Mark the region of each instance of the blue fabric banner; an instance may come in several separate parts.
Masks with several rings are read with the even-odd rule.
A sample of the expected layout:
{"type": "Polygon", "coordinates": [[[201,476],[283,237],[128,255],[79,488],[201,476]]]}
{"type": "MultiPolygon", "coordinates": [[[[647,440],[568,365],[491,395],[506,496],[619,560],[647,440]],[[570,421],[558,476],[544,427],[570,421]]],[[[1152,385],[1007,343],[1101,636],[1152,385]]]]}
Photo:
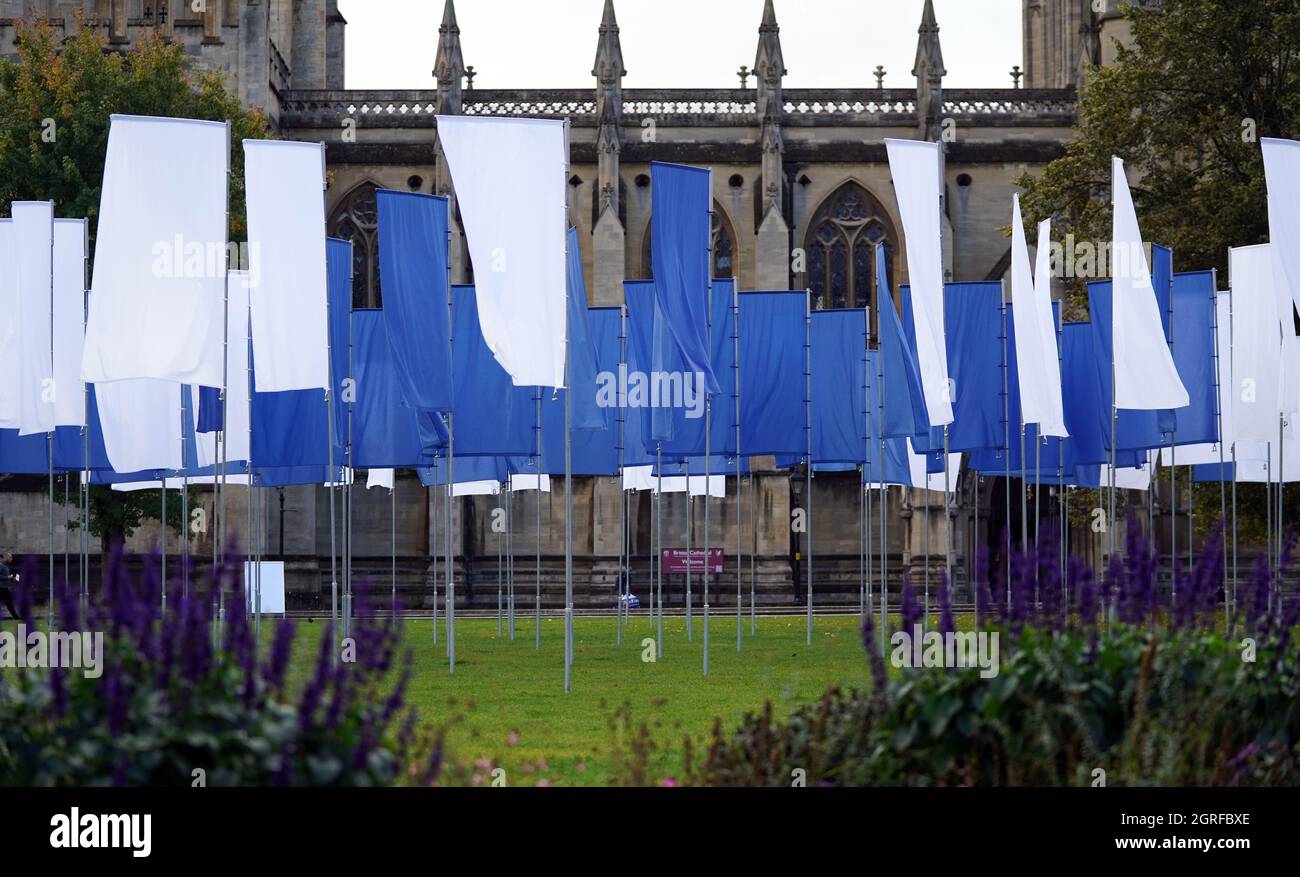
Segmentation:
{"type": "MultiPolygon", "coordinates": [[[[665,459],[704,454],[705,400],[700,374],[687,368],[673,345],[661,343],[668,337],[662,334],[656,345],[653,284],[645,282],[625,283],[629,328],[628,406],[641,408],[642,435],[648,452],[653,456],[657,444],[661,444],[665,459]],[[643,362],[653,363],[649,371],[640,367],[643,362]]],[[[735,452],[734,400],[735,360],[734,315],[732,303],[733,280],[714,280],[712,286],[712,313],[710,345],[714,373],[719,377],[719,393],[713,400],[711,431],[711,450],[718,453],[735,452]]]]}
{"type": "Polygon", "coordinates": [[[797,454],[805,449],[803,405],[804,393],[805,320],[807,297],[805,292],[743,292],[739,296],[740,324],[741,452],[747,456],[784,453],[797,454]]]}
{"type": "MultiPolygon", "coordinates": [[[[878,331],[881,360],[879,367],[883,380],[882,392],[884,419],[883,429],[885,437],[912,437],[929,436],[929,420],[924,398],[915,346],[910,340],[894,304],[892,294],[879,295],[878,331]]],[[[878,255],[878,274],[884,275],[884,268],[878,255]]],[[[880,287],[888,292],[889,286],[880,287]]]]}
{"type": "Polygon", "coordinates": [[[417,412],[404,404],[383,314],[381,310],[354,310],[352,316],[352,359],[355,384],[355,401],[351,408],[352,466],[358,469],[385,468],[411,468],[433,465],[433,448],[426,448],[422,440],[417,412]]]}
{"type": "Polygon", "coordinates": [[[1173,276],[1172,350],[1177,371],[1189,394],[1190,406],[1176,410],[1174,441],[1175,445],[1208,444],[1218,442],[1217,381],[1215,366],[1214,312],[1215,304],[1214,274],[1211,270],[1177,274],[1173,276]]]}
{"type": "Polygon", "coordinates": [[[376,194],[378,213],[379,256],[383,311],[405,402],[412,408],[444,412],[452,407],[449,295],[448,254],[448,200],[444,197],[380,189],[376,194]]]}
{"type": "MultiPolygon", "coordinates": [[[[1111,281],[1089,281],[1088,287],[1092,327],[1097,339],[1099,357],[1095,360],[1100,379],[1105,412],[1109,414],[1112,398],[1112,288],[1111,281]]],[[[1157,411],[1119,409],[1115,427],[1116,447],[1120,450],[1141,450],[1157,448],[1169,440],[1161,428],[1161,413],[1157,411]]],[[[1108,428],[1105,436],[1106,448],[1110,448],[1110,433],[1108,428]]],[[[1167,308],[1161,306],[1162,319],[1167,319],[1167,308]]],[[[1160,286],[1156,284],[1158,302],[1160,286]]]]}
{"type": "Polygon", "coordinates": [[[455,286],[453,290],[454,330],[452,379],[454,407],[452,452],[456,458],[474,456],[527,455],[535,450],[535,437],[532,430],[535,413],[526,411],[522,417],[512,417],[512,403],[522,396],[531,395],[531,387],[518,394],[510,376],[494,357],[482,334],[474,286],[455,286]]]}
{"type": "MultiPolygon", "coordinates": [[[[615,421],[612,426],[602,429],[572,430],[571,461],[573,475],[610,476],[618,474],[618,425],[615,421]]],[[[565,471],[564,446],[565,406],[565,390],[544,390],[542,396],[542,429],[543,451],[541,471],[545,474],[563,475],[565,471]]],[[[582,319],[590,322],[594,359],[593,370],[610,375],[616,383],[620,356],[620,311],[616,308],[596,308],[582,319]]],[[[600,400],[617,405],[617,394],[612,392],[601,392],[600,400]]],[[[590,393],[591,407],[597,407],[594,376],[590,393]]],[[[576,396],[571,416],[576,419],[577,401],[576,396]]]]}
{"type": "Polygon", "coordinates": [[[511,472],[506,458],[489,456],[461,458],[457,456],[449,466],[447,458],[438,458],[433,466],[417,468],[417,473],[424,486],[440,486],[448,484],[448,470],[450,467],[451,481],[456,484],[485,481],[507,482],[511,472]]]}
{"type": "Polygon", "coordinates": [[[687,370],[704,374],[708,391],[714,394],[724,392],[710,358],[707,328],[708,309],[707,302],[711,271],[710,260],[712,209],[711,172],[705,169],[652,161],[652,262],[656,295],[661,317],[675,342],[687,370]]]}
{"type": "MultiPolygon", "coordinates": [[[[945,284],[944,304],[948,366],[954,419],[948,428],[948,449],[951,453],[1003,447],[1005,439],[1003,421],[1003,356],[997,345],[990,342],[1001,334],[1001,283],[997,281],[945,284]]],[[[927,434],[912,437],[916,452],[941,453],[943,448],[943,428],[931,428],[927,434]]],[[[915,349],[915,332],[910,301],[910,287],[904,285],[901,289],[904,330],[911,349],[915,349]]],[[[929,470],[943,472],[940,459],[937,470],[930,460],[929,470]]]]}
{"type": "Polygon", "coordinates": [[[821,310],[812,312],[811,347],[812,401],[811,412],[812,463],[859,463],[863,461],[865,450],[863,432],[865,368],[864,353],[867,343],[867,316],[865,310],[821,310]]]}
{"type": "MultiPolygon", "coordinates": [[[[43,432],[20,437],[18,429],[0,429],[0,474],[46,474],[50,465],[48,436],[43,432]]],[[[83,468],[84,444],[79,427],[57,427],[54,434],[54,468],[56,472],[79,471],[83,468]]]]}
{"type": "MultiPolygon", "coordinates": [[[[1047,481],[1049,473],[1054,479],[1059,469],[1065,468],[1062,458],[1062,439],[1052,436],[1042,437],[1041,449],[1037,423],[1024,424],[1024,458],[1022,463],[1020,434],[1022,411],[1018,390],[1020,383],[1018,360],[1016,352],[1014,310],[1008,305],[1002,305],[1003,321],[1006,328],[1006,387],[1005,416],[1000,410],[997,416],[999,434],[1006,430],[1009,439],[998,447],[979,450],[972,453],[971,467],[990,475],[1006,475],[1009,461],[1012,477],[1036,478],[1043,483],[1056,483],[1047,481]]],[[[1059,321],[1059,305],[1052,303],[1053,319],[1059,321]]],[[[1058,351],[1061,342],[1058,335],[1058,351]]]]}
{"type": "Polygon", "coordinates": [[[589,320],[589,313],[577,230],[571,227],[568,234],[567,258],[568,352],[570,359],[569,383],[575,390],[571,414],[572,430],[604,430],[608,425],[606,410],[598,405],[596,400],[597,356],[589,320]]]}

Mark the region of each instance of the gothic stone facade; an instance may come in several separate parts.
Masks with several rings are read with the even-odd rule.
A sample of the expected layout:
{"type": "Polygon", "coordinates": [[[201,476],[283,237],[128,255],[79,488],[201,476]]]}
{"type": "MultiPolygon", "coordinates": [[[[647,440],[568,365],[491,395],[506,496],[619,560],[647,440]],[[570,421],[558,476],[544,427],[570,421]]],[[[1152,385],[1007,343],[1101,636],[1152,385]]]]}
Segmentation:
{"type": "MultiPolygon", "coordinates": [[[[1076,89],[1087,65],[1107,62],[1125,32],[1114,1],[1095,12],[1092,0],[1023,0],[1024,71],[1008,71],[1013,88],[948,89],[933,3],[927,1],[918,31],[914,89],[885,89],[866,81],[835,89],[788,89],[773,0],[763,4],[753,68],[742,68],[737,88],[627,89],[613,0],[597,26],[592,88],[477,90],[462,51],[453,0],[447,0],[434,54],[435,88],[425,91],[363,91],[343,89],[344,21],[334,0],[207,0],[205,13],[194,15],[187,0],[48,0],[52,20],[80,11],[107,29],[113,44],[127,45],[146,27],[183,42],[195,65],[222,70],[247,103],[263,107],[282,137],[325,142],[329,169],[329,232],[354,243],[354,306],[380,306],[374,192],[377,187],[455,195],[437,143],[435,114],[510,115],[571,120],[570,221],[577,226],[591,305],[622,305],[622,281],[649,277],[650,162],[661,159],[713,169],[715,275],[736,278],[742,289],[810,289],[815,307],[868,307],[874,319],[877,296],[870,252],[880,242],[890,252],[895,287],[907,281],[901,225],[883,144],[887,136],[944,142],[944,258],[947,277],[961,280],[1002,279],[1009,267],[1009,243],[999,230],[1007,224],[1015,177],[1057,157],[1076,117],[1076,89]]],[[[760,599],[778,605],[798,598],[803,534],[791,533],[790,509],[803,503],[788,476],[757,463],[754,489],[715,504],[711,540],[734,560],[738,522],[745,554],[757,552],[760,599]]],[[[258,519],[266,550],[289,558],[294,588],[315,594],[328,571],[329,519],[324,491],[307,487],[271,492],[258,519]]],[[[859,495],[855,477],[817,476],[814,497],[818,598],[856,600],[859,495]]],[[[618,547],[620,497],[613,479],[574,480],[580,599],[608,601],[618,547]]],[[[428,592],[428,557],[441,540],[438,501],[413,480],[400,480],[397,505],[400,576],[412,602],[428,592]]],[[[895,489],[888,500],[888,545],[895,573],[926,557],[942,557],[946,540],[942,497],[895,489]]],[[[498,537],[488,525],[495,499],[456,500],[454,517],[464,599],[485,605],[494,586],[498,537]]],[[[559,493],[541,499],[523,494],[512,503],[516,551],[531,554],[540,522],[547,601],[563,580],[553,558],[562,553],[563,503],[559,493]]],[[[965,475],[950,509],[955,547],[962,561],[1011,524],[988,487],[965,475]]],[[[357,573],[388,574],[390,498],[357,489],[352,514],[357,573]]],[[[0,543],[43,552],[45,524],[33,497],[10,494],[0,502],[0,543]]],[[[649,497],[633,495],[626,510],[638,577],[649,566],[649,497]]],[[[685,544],[687,499],[667,497],[665,545],[685,544]]],[[[459,227],[453,230],[453,281],[472,282],[472,269],[459,227]]],[[[30,0],[0,0],[0,46],[8,46],[10,21],[30,0]]],[[[703,544],[701,499],[695,500],[693,545],[703,544]]],[[[158,535],[146,527],[132,547],[143,548],[158,535]]]]}

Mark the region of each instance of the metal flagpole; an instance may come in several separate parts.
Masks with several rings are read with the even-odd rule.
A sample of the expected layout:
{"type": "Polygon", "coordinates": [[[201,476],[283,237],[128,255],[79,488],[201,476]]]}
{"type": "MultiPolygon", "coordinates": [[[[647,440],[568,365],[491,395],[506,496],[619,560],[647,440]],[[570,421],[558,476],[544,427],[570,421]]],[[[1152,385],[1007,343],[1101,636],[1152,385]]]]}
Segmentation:
{"type": "MultiPolygon", "coordinates": [[[[885,464],[886,442],[884,434],[884,402],[885,384],[883,380],[883,358],[878,337],[877,346],[877,368],[878,388],[877,395],[878,419],[881,425],[877,457],[879,498],[881,571],[880,576],[880,612],[879,637],[882,656],[884,655],[888,639],[886,631],[888,600],[887,560],[888,554],[887,528],[888,492],[885,483],[885,464]]],[[[892,295],[891,290],[885,289],[882,294],[892,295]]]]}
{"type": "MultiPolygon", "coordinates": [[[[516,624],[513,552],[513,484],[508,482],[506,493],[506,532],[505,536],[507,573],[506,580],[506,593],[508,628],[509,639],[512,643],[515,639],[516,624]]],[[[540,491],[540,477],[537,484],[540,491]]],[[[500,579],[500,561],[498,578],[500,579]]],[[[500,605],[497,613],[500,617],[500,605]]],[[[500,539],[497,545],[500,549],[500,539]]]]}
{"type": "Polygon", "coordinates": [[[655,565],[657,569],[657,596],[652,598],[652,621],[654,617],[656,604],[658,608],[657,647],[656,656],[663,657],[663,596],[662,591],[663,581],[663,572],[660,560],[662,556],[662,506],[663,502],[662,481],[662,442],[657,442],[656,447],[658,484],[656,510],[656,531],[658,535],[658,549],[655,565]]]}
{"type": "MultiPolygon", "coordinates": [[[[944,500],[946,544],[946,558],[945,575],[947,580],[945,585],[951,596],[952,582],[953,532],[952,523],[950,471],[949,462],[949,426],[945,424],[944,429],[944,455],[943,459],[944,473],[944,500]]],[[[926,612],[928,623],[930,607],[927,600],[926,612]]]]}
{"type": "Polygon", "coordinates": [[[568,309],[566,305],[565,438],[565,501],[566,507],[565,530],[565,618],[566,640],[565,691],[570,693],[572,666],[574,662],[573,597],[573,494],[572,488],[571,403],[572,398],[571,361],[569,354],[569,335],[567,321],[568,309]]]}
{"type": "MultiPolygon", "coordinates": [[[[1176,429],[1170,433],[1170,572],[1171,600],[1176,599],[1177,579],[1176,573],[1177,553],[1177,514],[1178,508],[1176,482],[1176,429]]],[[[1167,302],[1168,344],[1172,358],[1174,347],[1174,301],[1171,277],[1167,302]]],[[[1151,483],[1147,494],[1151,495],[1155,493],[1155,481],[1154,462],[1148,453],[1147,467],[1151,470],[1151,483]]]]}
{"type": "MultiPolygon", "coordinates": [[[[502,638],[504,633],[503,606],[503,563],[502,540],[501,534],[498,533],[495,540],[497,553],[497,601],[498,639],[502,638]]],[[[506,516],[508,529],[510,501],[510,495],[507,488],[506,497],[506,516]]],[[[502,510],[498,506],[496,511],[502,510]]]]}
{"type": "Polygon", "coordinates": [[[390,491],[390,511],[391,543],[390,562],[391,614],[394,621],[397,615],[396,548],[396,470],[393,474],[393,485],[390,491]]]}
{"type": "MultiPolygon", "coordinates": [[[[685,458],[685,466],[687,489],[685,497],[686,511],[686,553],[687,557],[685,577],[686,626],[688,641],[693,641],[693,615],[692,604],[693,600],[692,585],[691,552],[693,544],[694,526],[694,496],[690,489],[690,458],[688,454],[685,458]]],[[[706,436],[708,429],[708,404],[706,400],[706,436]]],[[[706,556],[707,554],[707,536],[706,538],[706,556]]]]}
{"type": "MultiPolygon", "coordinates": [[[[454,556],[452,540],[452,525],[454,496],[454,410],[447,415],[448,434],[445,523],[445,573],[446,577],[445,596],[446,647],[450,673],[455,673],[455,609],[454,556]]],[[[449,284],[448,306],[449,333],[448,337],[449,357],[452,363],[452,372],[448,379],[454,382],[454,342],[455,332],[454,309],[454,290],[449,284]]]]}
{"type": "Polygon", "coordinates": [[[1020,464],[1021,498],[1021,529],[1022,533],[1021,552],[1027,551],[1028,543],[1027,523],[1028,519],[1027,500],[1026,456],[1026,427],[1022,414],[1020,429],[1020,449],[1021,453],[1020,464]]]}
{"type": "Polygon", "coordinates": [[[750,608],[751,636],[756,636],[756,569],[757,535],[754,508],[754,476],[752,471],[747,475],[749,500],[749,512],[748,516],[750,533],[750,608]]]}
{"type": "Polygon", "coordinates": [[[1213,343],[1216,432],[1220,470],[1219,476],[1221,515],[1220,525],[1223,555],[1224,631],[1227,635],[1230,622],[1229,611],[1229,580],[1228,523],[1225,480],[1226,474],[1224,458],[1224,431],[1221,384],[1222,380],[1220,358],[1217,295],[1217,269],[1212,269],[1211,297],[1213,343]]]}
{"type": "Polygon", "coordinates": [[[864,626],[871,609],[871,587],[870,552],[871,510],[869,482],[869,469],[871,434],[870,409],[870,397],[869,340],[870,336],[869,311],[864,309],[864,340],[863,403],[864,447],[863,462],[860,468],[860,534],[860,565],[859,569],[860,587],[860,626],[864,626]]]}
{"type": "MultiPolygon", "coordinates": [[[[1107,562],[1109,564],[1114,555],[1115,503],[1116,424],[1117,420],[1117,412],[1115,402],[1115,369],[1112,338],[1111,363],[1111,416],[1110,420],[1111,438],[1109,456],[1108,478],[1109,496],[1108,500],[1107,539],[1108,543],[1107,562]]],[[[1114,605],[1113,600],[1105,610],[1107,614],[1107,632],[1111,627],[1109,621],[1113,611],[1114,605]]]]}
{"type": "MultiPolygon", "coordinates": [[[[1175,435],[1171,433],[1170,449],[1170,565],[1171,598],[1176,598],[1176,577],[1175,573],[1177,557],[1177,519],[1176,460],[1175,435]]],[[[1153,463],[1148,459],[1148,467],[1153,467],[1153,463]]],[[[1154,482],[1149,492],[1154,494],[1154,482]]]]}
{"type": "Polygon", "coordinates": [[[542,427],[541,388],[538,387],[536,399],[536,455],[534,468],[538,479],[538,490],[535,496],[535,598],[534,604],[535,614],[535,650],[540,650],[541,610],[541,568],[540,564],[541,550],[541,495],[542,427]]]}
{"type": "MultiPolygon", "coordinates": [[[[432,641],[435,646],[439,643],[438,628],[438,593],[440,542],[436,535],[436,530],[440,517],[438,484],[429,488],[432,498],[432,519],[433,535],[431,535],[432,563],[433,631],[432,641]]],[[[439,452],[434,453],[434,466],[435,482],[438,469],[439,452]]]]}
{"type": "MultiPolygon", "coordinates": [[[[89,561],[88,549],[90,469],[89,460],[89,385],[83,382],[83,424],[81,430],[83,445],[83,470],[79,478],[79,501],[81,560],[79,573],[81,589],[81,605],[83,616],[88,606],[89,561]]],[[[83,334],[87,315],[90,284],[88,229],[88,222],[83,221],[83,334]]]]}
{"type": "MultiPolygon", "coordinates": [[[[626,409],[627,401],[624,388],[620,386],[616,396],[618,404],[618,437],[619,463],[616,483],[619,499],[619,566],[616,582],[618,591],[616,645],[621,647],[622,643],[624,618],[627,612],[625,590],[630,590],[631,561],[627,543],[628,521],[627,492],[624,484],[626,433],[626,409]]],[[[627,358],[626,322],[627,318],[626,304],[619,306],[620,328],[620,364],[625,370],[627,358]]]]}
{"type": "MultiPolygon", "coordinates": [[[[707,677],[709,668],[710,618],[709,588],[711,571],[710,566],[710,518],[711,462],[711,417],[712,399],[706,392],[705,420],[705,447],[704,538],[703,609],[703,674],[707,677]]],[[[711,315],[712,286],[710,282],[709,295],[709,306],[711,315]]],[[[687,487],[688,502],[694,503],[690,493],[688,478],[687,487]]],[[[708,335],[711,339],[711,319],[708,335]]],[[[688,571],[690,566],[688,553],[688,571]]]]}
{"type": "Polygon", "coordinates": [[[738,289],[734,282],[732,287],[733,303],[733,354],[735,373],[735,384],[734,405],[736,449],[736,472],[735,493],[737,554],[736,559],[736,585],[737,647],[738,655],[742,650],[742,619],[743,607],[741,562],[742,540],[741,511],[742,460],[741,451],[741,417],[740,324],[738,289]]]}
{"type": "MultiPolygon", "coordinates": [[[[327,415],[327,469],[330,521],[331,581],[331,630],[335,638],[335,647],[332,651],[331,662],[336,666],[340,658],[339,599],[336,534],[337,525],[335,491],[336,475],[334,465],[335,416],[333,399],[335,390],[331,333],[332,313],[328,283],[325,296],[326,312],[326,332],[328,385],[324,398],[327,415]]],[[[321,158],[322,200],[327,203],[327,186],[325,168],[324,147],[322,143],[321,158]]],[[[255,475],[250,462],[249,503],[253,503],[255,475]]],[[[328,214],[328,203],[324,204],[328,214]]],[[[250,399],[252,394],[250,382],[250,399]]]]}
{"type": "Polygon", "coordinates": [[[1004,458],[1005,472],[1004,489],[1005,511],[1006,553],[1004,560],[1006,568],[1006,611],[1010,612],[1012,603],[1011,592],[1011,537],[1010,521],[1011,509],[1011,469],[1010,460],[1011,446],[1009,392],[1009,358],[1006,316],[1008,305],[1004,302],[1001,309],[1001,334],[1004,416],[1004,436],[1006,445],[1004,458]]]}
{"type": "Polygon", "coordinates": [[[931,535],[930,529],[931,507],[931,492],[929,488],[929,476],[927,463],[927,470],[924,475],[925,487],[922,494],[924,499],[923,534],[924,547],[923,562],[923,603],[925,611],[923,617],[923,630],[928,630],[929,607],[930,561],[931,535]]]}
{"type": "MultiPolygon", "coordinates": [[[[343,490],[346,511],[344,516],[345,574],[344,631],[351,638],[352,630],[354,594],[353,587],[353,574],[354,552],[353,544],[354,530],[353,518],[355,499],[353,487],[355,478],[354,419],[354,405],[352,394],[346,396],[347,406],[346,467],[343,490]]],[[[355,382],[356,373],[354,360],[353,325],[352,308],[348,308],[348,377],[355,382]]]]}
{"type": "MultiPolygon", "coordinates": [[[[712,470],[711,449],[711,425],[712,397],[705,387],[705,435],[704,548],[703,603],[703,673],[707,678],[709,670],[709,638],[710,606],[709,601],[710,565],[710,499],[712,470]]],[[[708,309],[706,321],[706,337],[712,340],[712,310],[713,290],[710,270],[710,276],[706,304],[708,309]]],[[[693,504],[688,477],[687,484],[687,502],[693,504]]],[[[689,575],[690,561],[688,552],[687,570],[689,575]]],[[[708,263],[712,264],[712,255],[710,250],[708,263]]]]}
{"type": "Polygon", "coordinates": [[[812,646],[813,624],[813,535],[812,512],[813,501],[812,492],[813,464],[812,410],[811,325],[811,291],[805,289],[805,422],[807,456],[806,461],[806,486],[807,506],[805,521],[808,539],[807,552],[806,613],[806,645],[812,646]]]}
{"type": "Polygon", "coordinates": [[[165,617],[167,602],[167,576],[166,569],[167,547],[167,517],[166,504],[167,496],[165,472],[160,479],[161,495],[161,589],[161,612],[165,617]]]}

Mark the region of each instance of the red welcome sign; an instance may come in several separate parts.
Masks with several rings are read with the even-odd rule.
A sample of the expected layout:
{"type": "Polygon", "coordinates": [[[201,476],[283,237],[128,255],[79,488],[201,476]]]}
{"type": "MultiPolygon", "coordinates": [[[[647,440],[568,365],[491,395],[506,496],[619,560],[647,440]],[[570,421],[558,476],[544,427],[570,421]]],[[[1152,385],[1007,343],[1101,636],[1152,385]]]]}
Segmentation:
{"type": "Polygon", "coordinates": [[[723,571],[724,551],[720,548],[693,548],[689,550],[681,548],[662,549],[661,566],[662,573],[668,575],[684,575],[688,572],[703,575],[706,569],[706,558],[708,573],[720,575],[723,571]]]}

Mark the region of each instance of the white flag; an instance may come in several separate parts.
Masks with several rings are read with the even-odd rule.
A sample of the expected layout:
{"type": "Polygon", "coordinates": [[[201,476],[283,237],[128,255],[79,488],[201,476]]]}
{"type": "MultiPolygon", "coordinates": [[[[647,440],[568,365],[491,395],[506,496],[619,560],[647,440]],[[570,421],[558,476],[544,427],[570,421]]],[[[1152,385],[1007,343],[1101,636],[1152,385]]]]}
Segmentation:
{"type": "Polygon", "coordinates": [[[1277,437],[1282,360],[1280,324],[1274,287],[1274,260],[1268,244],[1229,249],[1232,314],[1231,377],[1233,387],[1231,436],[1238,442],[1245,440],[1275,441],[1277,437]]]}
{"type": "Polygon", "coordinates": [[[1023,422],[1038,424],[1040,434],[1061,437],[1068,436],[1064,423],[1060,373],[1055,329],[1050,298],[1050,219],[1039,225],[1036,273],[1031,278],[1029,259],[1018,195],[1013,198],[1012,243],[1012,303],[1015,326],[1015,345],[1023,422]]]}
{"type": "Polygon", "coordinates": [[[1274,256],[1277,261],[1278,283],[1282,285],[1291,300],[1300,307],[1300,142],[1273,138],[1261,138],[1261,142],[1268,194],[1268,211],[1270,230],[1270,242],[1274,244],[1274,256]]]}
{"type": "Polygon", "coordinates": [[[223,350],[222,321],[225,276],[228,262],[227,211],[229,132],[227,123],[115,115],[111,122],[101,200],[89,311],[81,370],[81,378],[92,383],[147,378],[221,387],[223,350]]]}
{"type": "Polygon", "coordinates": [[[564,387],[566,326],[567,134],[564,122],[551,120],[453,116],[437,116],[438,136],[451,174],[473,265],[480,325],[486,344],[517,386],[564,387]]]}
{"type": "Polygon", "coordinates": [[[20,404],[19,431],[21,435],[48,433],[56,427],[52,342],[53,312],[53,251],[54,219],[53,202],[15,202],[10,206],[13,220],[17,270],[17,317],[19,361],[19,396],[20,404]]]}
{"type": "Polygon", "coordinates": [[[0,219],[0,429],[18,429],[21,417],[20,336],[18,321],[18,272],[13,223],[12,219],[0,219]]]}
{"type": "Polygon", "coordinates": [[[1189,395],[1177,372],[1164,332],[1155,295],[1152,278],[1122,160],[1113,156],[1112,326],[1115,407],[1122,409],[1174,409],[1189,406],[1189,395]]]}
{"type": "Polygon", "coordinates": [[[953,422],[952,397],[948,377],[944,316],[944,294],[940,202],[941,172],[939,144],[922,141],[886,139],[887,153],[903,226],[920,376],[930,424],[938,426],[953,422]]]}
{"type": "Polygon", "coordinates": [[[85,331],[85,291],[87,248],[87,221],[83,219],[60,219],[54,221],[54,253],[53,276],[54,299],[53,322],[53,365],[55,420],[57,426],[83,426],[85,422],[85,397],[84,384],[79,378],[85,331]]]}
{"type": "Polygon", "coordinates": [[[254,358],[254,382],[258,393],[329,388],[328,289],[324,203],[325,164],[323,144],[285,141],[244,140],[247,201],[250,304],[254,358]]]}

